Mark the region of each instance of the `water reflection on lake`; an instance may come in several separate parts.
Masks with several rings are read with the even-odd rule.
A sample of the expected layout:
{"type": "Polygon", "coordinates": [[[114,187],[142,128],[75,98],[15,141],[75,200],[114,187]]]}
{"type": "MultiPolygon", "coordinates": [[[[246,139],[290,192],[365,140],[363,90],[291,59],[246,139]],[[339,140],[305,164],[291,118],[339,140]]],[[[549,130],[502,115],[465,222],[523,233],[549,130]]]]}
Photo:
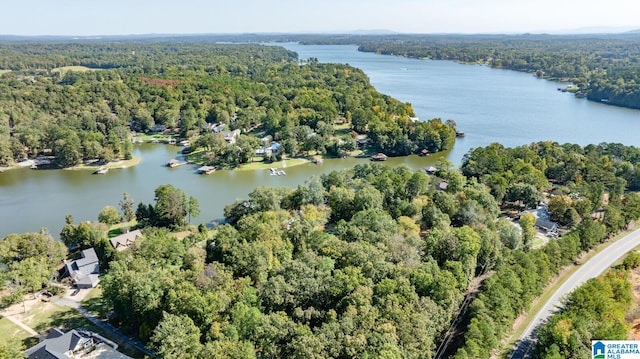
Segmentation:
{"type": "MultiPolygon", "coordinates": [[[[528,74],[473,65],[462,65],[448,61],[425,61],[357,52],[356,46],[309,46],[286,44],[287,48],[298,52],[302,59],[316,57],[322,62],[348,63],[365,71],[378,91],[412,104],[419,119],[439,118],[455,120],[467,137],[458,139],[453,149],[447,153],[425,157],[390,158],[385,165],[405,164],[413,168],[422,168],[436,163],[438,156],[444,156],[457,165],[468,150],[497,141],[510,147],[545,140],[582,144],[609,142],[640,146],[640,111],[609,106],[576,98],[571,94],[557,92],[558,83],[534,78],[528,74]]],[[[134,156],[142,157],[142,162],[136,167],[110,171],[104,176],[92,175],[90,171],[20,169],[0,173],[0,236],[15,232],[36,231],[45,226],[56,237],[64,223],[65,215],[72,214],[76,222],[97,219],[98,212],[107,204],[117,206],[124,192],[128,192],[135,201],[153,202],[153,190],[160,185],[170,183],[199,199],[202,214],[193,222],[207,222],[222,217],[224,205],[246,197],[257,185],[297,187],[311,176],[352,167],[368,160],[352,158],[329,160],[320,165],[310,163],[286,169],[286,176],[270,176],[268,170],[246,171],[219,171],[207,176],[195,174],[196,166],[188,165],[171,169],[164,166],[167,160],[177,156],[178,147],[156,144],[136,145],[134,156]]]]}

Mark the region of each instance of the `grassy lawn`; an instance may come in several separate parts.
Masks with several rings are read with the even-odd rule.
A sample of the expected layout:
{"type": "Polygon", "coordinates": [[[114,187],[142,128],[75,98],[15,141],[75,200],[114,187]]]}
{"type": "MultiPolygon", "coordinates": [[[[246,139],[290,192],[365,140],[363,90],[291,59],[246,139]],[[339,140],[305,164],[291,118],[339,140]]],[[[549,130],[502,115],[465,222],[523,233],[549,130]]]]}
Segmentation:
{"type": "MultiPolygon", "coordinates": [[[[278,161],[276,162],[268,162],[270,163],[262,162],[254,162],[242,165],[234,170],[241,171],[258,170],[263,169],[265,170],[271,168],[285,168],[282,161],[278,161]]],[[[293,159],[288,159],[284,161],[286,163],[286,167],[291,167],[304,164],[309,162],[309,160],[302,158],[297,158],[293,159]]]]}
{"type": "Polygon", "coordinates": [[[333,126],[335,135],[345,135],[350,133],[351,132],[350,125],[347,123],[342,123],[344,124],[335,125],[333,126]]]}
{"type": "Polygon", "coordinates": [[[544,246],[547,242],[548,244],[548,239],[545,238],[539,235],[536,235],[532,241],[532,248],[536,248],[544,246]]]}
{"type": "Polygon", "coordinates": [[[154,141],[163,142],[167,142],[171,139],[176,137],[174,136],[161,134],[155,133],[157,134],[139,134],[133,137],[133,140],[136,141],[150,142],[154,141]]]}
{"type": "Polygon", "coordinates": [[[64,74],[65,73],[69,71],[82,72],[93,71],[97,71],[101,69],[96,69],[90,68],[83,66],[62,66],[64,67],[60,67],[52,69],[52,72],[60,72],[64,74]]]}
{"type": "Polygon", "coordinates": [[[207,152],[203,149],[202,148],[198,148],[198,149],[190,153],[186,156],[186,160],[192,163],[198,164],[202,164],[205,163],[206,157],[207,156],[205,156],[207,152]]]}
{"type": "MultiPolygon", "coordinates": [[[[46,303],[38,301],[30,302],[28,313],[13,314],[14,317],[41,334],[45,333],[52,328],[56,327],[66,331],[73,329],[86,329],[104,336],[108,338],[113,339],[103,331],[94,325],[77,311],[71,307],[61,306],[55,304],[51,302],[46,303]]],[[[40,339],[31,336],[20,328],[5,318],[0,318],[0,345],[5,343],[18,342],[26,349],[38,343],[40,339]]],[[[102,316],[106,314],[107,308],[102,299],[102,289],[96,288],[87,293],[81,304],[88,310],[95,315],[102,316]]],[[[134,358],[144,358],[144,355],[135,349],[121,343],[119,350],[134,358]]]]}
{"type": "Polygon", "coordinates": [[[134,228],[137,224],[137,220],[132,220],[134,221],[120,223],[110,226],[107,234],[108,238],[110,238],[121,235],[122,233],[122,228],[128,227],[130,229],[134,228]]]}
{"type": "Polygon", "coordinates": [[[27,312],[21,315],[17,316],[21,321],[39,333],[45,332],[54,327],[61,328],[64,330],[68,330],[76,328],[83,328],[100,333],[100,330],[73,308],[60,306],[50,303],[42,303],[42,305],[37,305],[27,312]]]}
{"type": "Polygon", "coordinates": [[[0,345],[6,344],[12,342],[18,341],[24,343],[29,337],[30,339],[30,334],[25,331],[7,319],[3,317],[0,320],[0,333],[3,333],[0,336],[0,345]]]}
{"type": "Polygon", "coordinates": [[[106,318],[106,316],[109,310],[108,306],[102,296],[102,289],[98,287],[99,288],[93,288],[85,297],[82,301],[82,306],[88,311],[94,315],[102,319],[106,318]]]}
{"type": "MultiPolygon", "coordinates": [[[[131,167],[136,165],[141,162],[141,157],[134,157],[129,160],[122,160],[118,161],[110,162],[104,166],[110,169],[121,169],[131,167]]],[[[98,169],[102,165],[91,164],[89,165],[82,164],[69,168],[72,170],[90,170],[94,171],[98,169]]]]}

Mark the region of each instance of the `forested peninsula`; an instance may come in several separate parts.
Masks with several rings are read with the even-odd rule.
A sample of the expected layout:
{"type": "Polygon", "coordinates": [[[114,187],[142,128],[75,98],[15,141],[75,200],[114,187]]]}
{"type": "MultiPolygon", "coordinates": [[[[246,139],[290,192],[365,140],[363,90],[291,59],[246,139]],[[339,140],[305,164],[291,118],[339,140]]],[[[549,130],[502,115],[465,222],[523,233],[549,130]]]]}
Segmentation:
{"type": "Polygon", "coordinates": [[[293,41],[305,44],[342,44],[357,45],[360,51],[420,59],[451,60],[463,63],[484,64],[492,67],[527,72],[537,77],[568,82],[562,89],[596,102],[638,109],[640,108],[640,33],[636,32],[618,34],[556,35],[538,34],[504,35],[409,34],[375,35],[356,35],[352,34],[334,35],[245,35],[241,36],[227,35],[217,37],[229,41],[293,41]]]}
{"type": "MultiPolygon", "coordinates": [[[[435,166],[419,170],[369,163],[311,178],[296,188],[259,187],[224,208],[224,222],[212,227],[194,223],[199,213],[199,199],[168,183],[155,188],[153,203],[137,202],[128,195],[104,200],[121,206],[106,205],[94,222],[77,222],[68,214],[58,242],[48,232],[12,234],[0,240],[0,308],[33,300],[44,293],[56,299],[78,282],[60,270],[92,248],[100,273],[99,289],[79,305],[162,358],[432,358],[438,350],[453,358],[488,358],[511,346],[507,341],[517,317],[526,312],[558,273],[588,252],[634,226],[640,217],[640,149],[616,143],[580,145],[539,142],[509,149],[498,143],[468,151],[458,169],[442,158],[435,166]],[[122,242],[113,238],[132,233],[136,236],[122,242]]],[[[283,157],[316,154],[342,155],[362,144],[372,151],[395,155],[440,151],[451,147],[456,134],[455,121],[416,121],[411,106],[377,92],[363,72],[348,65],[322,64],[315,59],[299,60],[296,54],[277,46],[218,44],[195,37],[188,41],[17,42],[0,44],[0,163],[7,166],[28,157],[45,156],[60,168],[96,159],[106,162],[132,156],[132,132],[161,133],[189,142],[203,163],[231,168],[250,161],[266,139],[280,143],[283,157]]],[[[629,327],[621,315],[630,302],[624,275],[613,273],[599,291],[579,290],[563,314],[542,329],[540,355],[558,357],[589,345],[591,339],[603,335],[622,336],[629,327]],[[614,313],[602,327],[583,326],[585,309],[611,308],[614,313]],[[603,306],[590,307],[592,296],[607,296],[603,306]]],[[[38,313],[38,330],[41,334],[55,327],[74,328],[82,322],[73,308],[74,315],[38,313]]],[[[19,357],[30,340],[9,335],[0,344],[0,357],[19,357]]],[[[633,56],[620,58],[620,75],[633,68],[633,56]]],[[[632,268],[640,262],[634,257],[622,264],[632,268]]],[[[605,71],[603,84],[617,71],[605,71]]]]}
{"type": "Polygon", "coordinates": [[[380,152],[390,156],[407,155],[424,150],[436,152],[450,148],[455,140],[455,122],[415,121],[412,106],[377,92],[362,71],[347,65],[322,64],[312,59],[300,62],[295,53],[273,46],[218,44],[211,42],[80,42],[25,42],[0,44],[0,166],[39,156],[51,156],[58,167],[72,167],[84,161],[98,160],[105,162],[132,157],[131,131],[163,133],[191,143],[191,151],[200,150],[199,163],[224,167],[233,167],[252,161],[258,149],[278,141],[278,151],[269,160],[311,154],[341,156],[363,146],[370,152],[380,152]]]}

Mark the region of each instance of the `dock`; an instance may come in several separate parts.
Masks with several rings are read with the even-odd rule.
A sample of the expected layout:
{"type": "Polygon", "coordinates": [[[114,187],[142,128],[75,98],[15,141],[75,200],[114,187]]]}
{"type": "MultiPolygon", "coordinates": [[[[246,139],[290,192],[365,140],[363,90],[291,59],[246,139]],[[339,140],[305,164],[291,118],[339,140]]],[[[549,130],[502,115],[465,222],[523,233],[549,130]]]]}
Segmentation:
{"type": "Polygon", "coordinates": [[[172,168],[178,167],[184,165],[185,165],[189,162],[184,161],[180,161],[175,159],[170,159],[166,164],[167,167],[172,168]]]}
{"type": "Polygon", "coordinates": [[[212,173],[216,171],[216,168],[212,166],[203,166],[199,168],[198,167],[197,171],[199,174],[203,174],[207,175],[212,173]]]}
{"type": "Polygon", "coordinates": [[[108,171],[110,169],[104,166],[101,166],[101,167],[97,169],[94,173],[95,174],[106,174],[108,171]]]}
{"type": "Polygon", "coordinates": [[[381,153],[377,153],[377,154],[370,157],[372,161],[385,161],[387,160],[387,156],[385,154],[381,153]]]}
{"type": "Polygon", "coordinates": [[[283,170],[279,170],[275,168],[270,168],[270,175],[273,176],[281,176],[286,175],[286,172],[283,170]]]}

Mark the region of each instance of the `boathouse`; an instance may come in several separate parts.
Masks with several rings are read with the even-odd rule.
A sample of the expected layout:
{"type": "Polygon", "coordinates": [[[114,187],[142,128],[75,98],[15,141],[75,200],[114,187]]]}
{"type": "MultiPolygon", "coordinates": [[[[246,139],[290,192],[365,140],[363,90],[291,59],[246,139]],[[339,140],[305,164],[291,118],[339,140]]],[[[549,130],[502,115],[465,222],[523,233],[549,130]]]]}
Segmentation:
{"type": "Polygon", "coordinates": [[[385,161],[387,160],[387,156],[385,154],[381,153],[377,153],[376,155],[371,156],[371,160],[376,161],[385,161]]]}

